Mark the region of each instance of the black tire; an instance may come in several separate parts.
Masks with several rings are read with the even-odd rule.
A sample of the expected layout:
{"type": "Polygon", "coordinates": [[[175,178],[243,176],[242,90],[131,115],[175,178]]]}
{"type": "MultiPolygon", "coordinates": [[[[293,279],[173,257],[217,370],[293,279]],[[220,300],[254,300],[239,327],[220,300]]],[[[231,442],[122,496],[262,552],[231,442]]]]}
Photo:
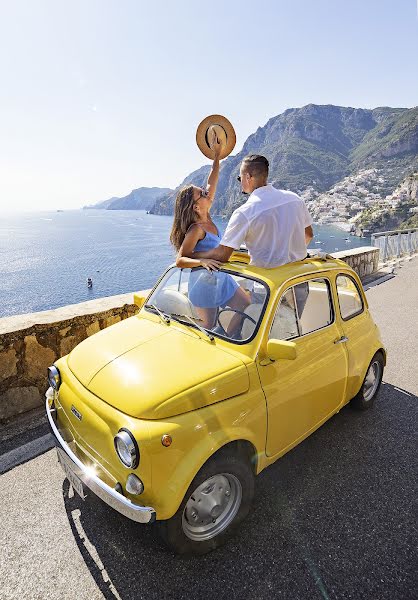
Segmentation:
{"type": "MultiPolygon", "coordinates": [[[[237,528],[249,512],[254,494],[254,473],[251,465],[246,457],[221,450],[205,463],[193,480],[176,514],[170,519],[158,522],[160,534],[167,545],[178,554],[205,554],[221,546],[235,533],[237,528]],[[222,509],[222,513],[210,523],[206,524],[198,519],[206,515],[199,514],[199,508],[197,503],[202,501],[198,498],[205,494],[213,499],[213,494],[224,488],[223,499],[218,506],[213,507],[211,511],[222,509]],[[198,527],[209,528],[207,532],[197,532],[198,527]],[[203,492],[198,490],[203,484],[207,485],[203,492]],[[212,530],[213,537],[205,539],[204,535],[210,535],[212,530]],[[221,528],[217,534],[215,530],[217,526],[221,528]],[[191,519],[192,513],[197,522],[191,519]],[[215,491],[206,492],[213,487],[215,491]],[[223,481],[227,484],[222,489],[223,481]],[[189,536],[197,537],[200,539],[193,539],[189,536]],[[239,488],[242,493],[239,498],[239,488]],[[230,498],[226,499],[227,493],[230,498]],[[235,495],[233,499],[233,488],[235,495]]],[[[200,506],[204,506],[205,498],[200,506]]],[[[223,498],[219,494],[218,499],[223,498]]]]}
{"type": "Polygon", "coordinates": [[[370,364],[367,370],[365,378],[358,393],[351,401],[352,407],[358,410],[367,410],[371,408],[379,391],[383,376],[384,364],[384,359],[381,352],[377,352],[372,359],[370,364]],[[373,386],[370,386],[369,380],[371,373],[374,378],[373,386]]]}

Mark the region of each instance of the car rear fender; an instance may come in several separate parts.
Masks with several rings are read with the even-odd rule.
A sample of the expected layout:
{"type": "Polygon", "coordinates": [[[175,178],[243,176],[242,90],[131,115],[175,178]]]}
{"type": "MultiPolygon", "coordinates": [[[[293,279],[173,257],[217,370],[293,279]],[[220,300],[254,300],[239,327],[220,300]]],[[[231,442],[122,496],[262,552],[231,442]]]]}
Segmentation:
{"type": "Polygon", "coordinates": [[[365,379],[367,371],[374,356],[379,352],[383,355],[384,366],[386,366],[386,361],[387,357],[386,350],[382,347],[376,347],[373,352],[370,353],[369,361],[365,364],[361,374],[356,383],[354,390],[354,394],[352,394],[352,398],[348,398],[350,400],[357,395],[361,388],[365,379]]]}

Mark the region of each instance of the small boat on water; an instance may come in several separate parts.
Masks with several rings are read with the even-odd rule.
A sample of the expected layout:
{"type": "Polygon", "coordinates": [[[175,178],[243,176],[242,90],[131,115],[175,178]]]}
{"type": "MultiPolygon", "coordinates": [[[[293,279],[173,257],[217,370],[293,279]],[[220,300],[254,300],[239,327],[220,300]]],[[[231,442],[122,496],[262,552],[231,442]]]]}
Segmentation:
{"type": "Polygon", "coordinates": [[[316,241],[315,244],[320,244],[323,242],[320,241],[316,241]]]}
{"type": "Polygon", "coordinates": [[[88,277],[87,280],[87,286],[88,288],[92,288],[93,284],[93,282],[92,278],[88,277]]]}

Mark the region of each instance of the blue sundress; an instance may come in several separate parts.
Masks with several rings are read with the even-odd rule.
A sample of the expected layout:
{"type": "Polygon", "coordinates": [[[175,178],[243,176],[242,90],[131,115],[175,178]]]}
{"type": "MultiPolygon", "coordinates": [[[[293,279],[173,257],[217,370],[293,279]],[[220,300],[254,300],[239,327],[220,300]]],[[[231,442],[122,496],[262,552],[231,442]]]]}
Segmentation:
{"type": "MultiPolygon", "coordinates": [[[[189,299],[195,307],[207,308],[224,307],[234,295],[239,286],[232,276],[226,273],[215,271],[211,272],[204,268],[195,268],[191,270],[189,281],[189,299]]],[[[195,252],[204,252],[219,246],[221,240],[220,236],[205,230],[206,236],[201,240],[199,240],[195,247],[195,252]]]]}

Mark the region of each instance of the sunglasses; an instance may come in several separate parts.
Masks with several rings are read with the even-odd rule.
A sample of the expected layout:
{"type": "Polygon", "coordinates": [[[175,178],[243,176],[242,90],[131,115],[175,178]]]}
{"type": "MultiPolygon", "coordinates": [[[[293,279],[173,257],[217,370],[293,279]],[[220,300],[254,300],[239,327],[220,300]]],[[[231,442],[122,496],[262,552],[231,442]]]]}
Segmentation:
{"type": "MultiPolygon", "coordinates": [[[[237,176],[237,181],[239,182],[243,181],[242,180],[241,176],[237,176]]],[[[250,178],[253,176],[248,173],[245,173],[246,176],[247,174],[250,178]]]]}
{"type": "Polygon", "coordinates": [[[208,190],[201,189],[200,195],[199,196],[197,200],[199,200],[201,198],[207,198],[209,194],[208,190]]]}

